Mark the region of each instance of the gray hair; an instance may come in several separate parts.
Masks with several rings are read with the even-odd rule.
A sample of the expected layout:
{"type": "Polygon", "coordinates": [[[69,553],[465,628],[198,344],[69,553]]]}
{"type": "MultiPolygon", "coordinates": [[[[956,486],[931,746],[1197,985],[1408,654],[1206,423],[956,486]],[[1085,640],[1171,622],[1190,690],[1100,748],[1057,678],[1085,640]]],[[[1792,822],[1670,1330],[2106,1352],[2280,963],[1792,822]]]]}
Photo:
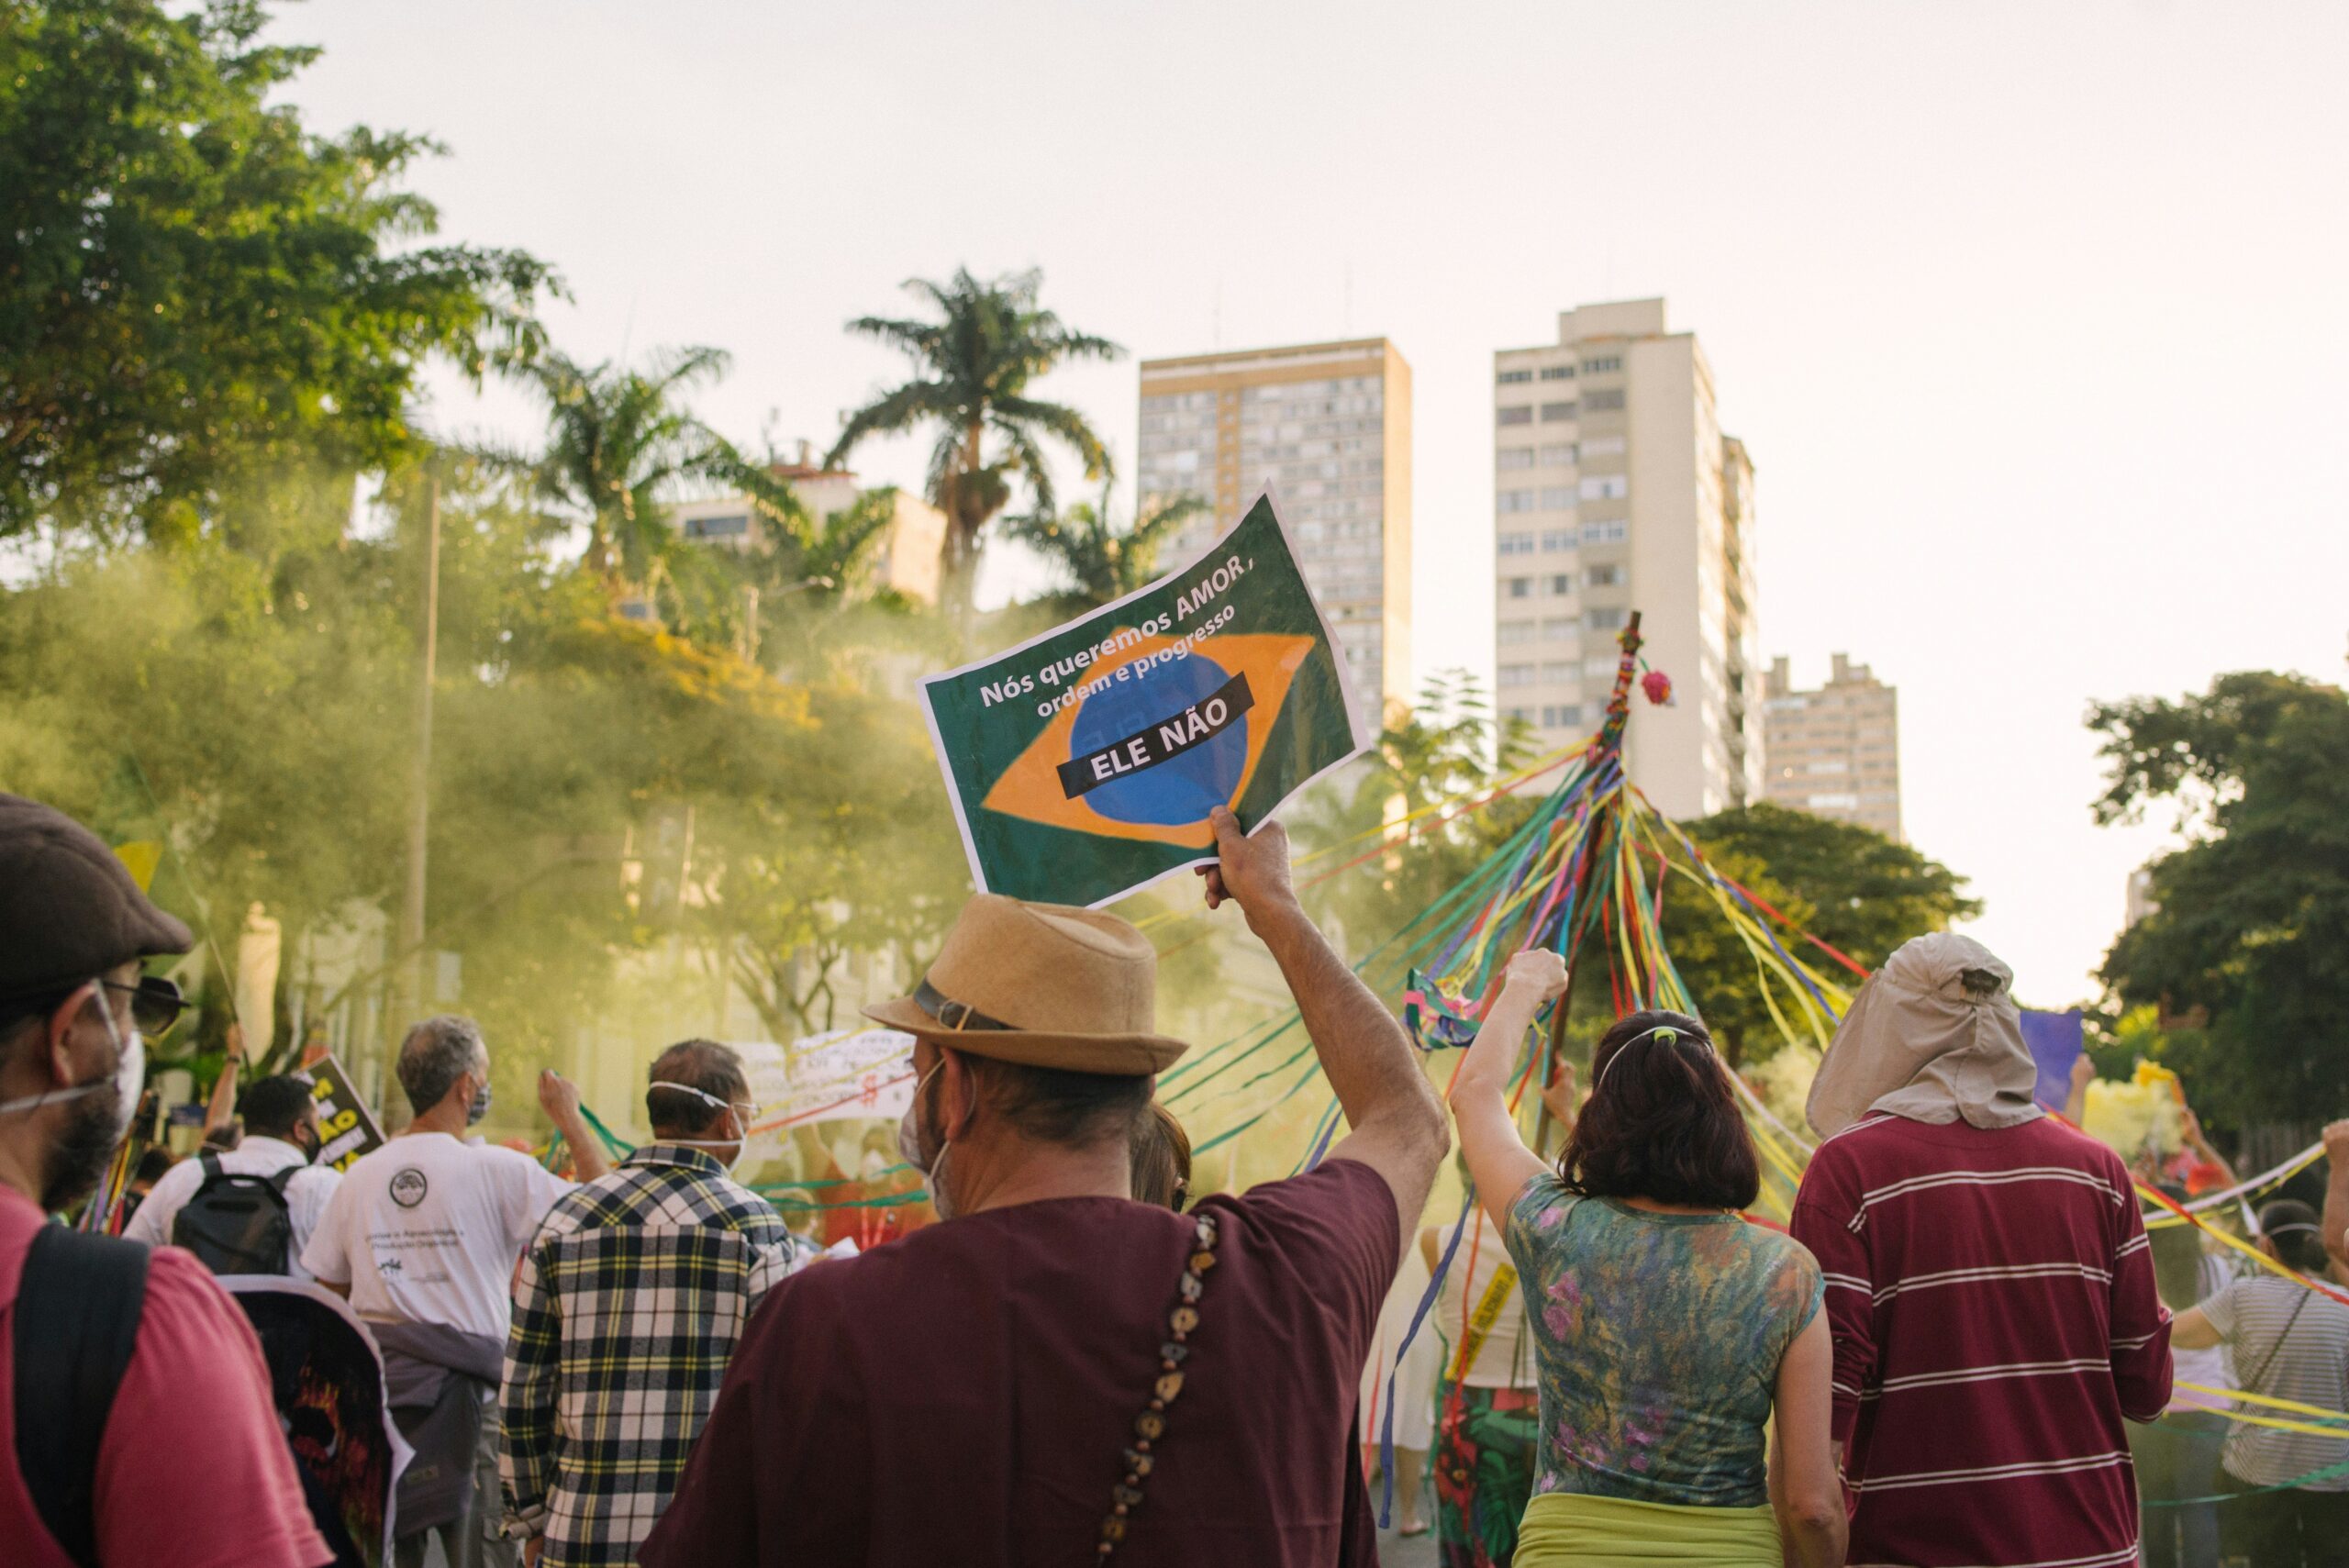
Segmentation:
{"type": "MultiPolygon", "coordinates": [[[[695,1038],[669,1046],[652,1063],[648,1077],[653,1084],[682,1084],[729,1106],[748,1099],[748,1076],[740,1055],[728,1045],[695,1038]]],[[[655,1133],[689,1137],[705,1130],[724,1112],[719,1106],[678,1089],[656,1086],[647,1089],[648,1117],[655,1133]]]]}
{"type": "Polygon", "coordinates": [[[462,1073],[487,1068],[487,1048],[478,1025],[473,1019],[454,1015],[440,1015],[412,1026],[404,1040],[397,1061],[396,1076],[415,1112],[421,1115],[444,1100],[462,1073]]]}

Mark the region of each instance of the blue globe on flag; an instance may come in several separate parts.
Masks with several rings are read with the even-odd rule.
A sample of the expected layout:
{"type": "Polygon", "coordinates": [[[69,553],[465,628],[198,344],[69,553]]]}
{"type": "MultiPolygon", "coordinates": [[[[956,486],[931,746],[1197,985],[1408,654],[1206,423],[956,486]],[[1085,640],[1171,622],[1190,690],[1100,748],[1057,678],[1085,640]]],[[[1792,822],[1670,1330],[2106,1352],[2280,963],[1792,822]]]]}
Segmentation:
{"type": "MultiPolygon", "coordinates": [[[[1241,781],[1248,754],[1248,725],[1257,717],[1252,712],[1240,714],[1219,733],[1155,765],[1095,787],[1084,796],[1094,811],[1118,821],[1161,825],[1197,822],[1212,806],[1230,803],[1241,781]]],[[[1208,700],[1230,679],[1230,672],[1202,654],[1197,653],[1154,667],[1135,681],[1111,684],[1081,704],[1069,741],[1073,757],[1098,751],[1180,716],[1188,706],[1208,700]]]]}

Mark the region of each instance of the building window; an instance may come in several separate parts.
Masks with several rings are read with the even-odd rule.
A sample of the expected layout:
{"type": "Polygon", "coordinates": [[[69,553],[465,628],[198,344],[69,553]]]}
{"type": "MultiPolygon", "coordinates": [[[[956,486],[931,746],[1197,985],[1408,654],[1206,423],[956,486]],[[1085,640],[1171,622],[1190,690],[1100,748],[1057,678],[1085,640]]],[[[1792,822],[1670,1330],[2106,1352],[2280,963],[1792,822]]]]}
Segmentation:
{"type": "Polygon", "coordinates": [[[1502,533],[1497,536],[1497,551],[1503,556],[1532,553],[1536,544],[1536,536],[1531,532],[1519,531],[1502,533]]]}
{"type": "Polygon", "coordinates": [[[1581,479],[1579,488],[1580,498],[1586,500],[1622,499],[1628,496],[1628,476],[1623,474],[1586,476],[1581,479]]]}
{"type": "Polygon", "coordinates": [[[1550,593],[1556,596],[1568,596],[1574,592],[1575,581],[1573,573],[1553,573],[1550,578],[1550,593]]]}
{"type": "Polygon", "coordinates": [[[1584,361],[1580,367],[1585,375],[1618,373],[1623,368],[1620,356],[1607,356],[1584,361]]]}
{"type": "Polygon", "coordinates": [[[749,520],[747,514],[729,515],[685,518],[683,525],[684,536],[690,539],[738,538],[747,536],[749,520]]]}
{"type": "Polygon", "coordinates": [[[1625,394],[1620,388],[1609,389],[1592,389],[1584,395],[1581,400],[1588,412],[1610,412],[1622,410],[1625,406],[1625,394]]]}
{"type": "Polygon", "coordinates": [[[1522,426],[1532,423],[1533,412],[1531,406],[1514,406],[1497,408],[1496,422],[1500,427],[1522,426]]]}
{"type": "Polygon", "coordinates": [[[1546,617],[1541,621],[1541,639],[1547,642],[1573,640],[1578,634],[1578,622],[1571,616],[1546,617]]]}
{"type": "Polygon", "coordinates": [[[1508,514],[1530,511],[1534,508],[1537,492],[1531,489],[1503,489],[1497,493],[1497,510],[1503,514],[1508,514]]]}
{"type": "Polygon", "coordinates": [[[1574,420],[1577,414],[1577,404],[1573,401],[1547,403],[1541,405],[1541,417],[1544,423],[1574,420]]]}
{"type": "Polygon", "coordinates": [[[1548,728],[1577,727],[1582,721],[1580,706],[1575,704],[1545,705],[1542,709],[1542,725],[1548,728]]]}
{"type": "Polygon", "coordinates": [[[1531,663],[1504,663],[1497,666],[1497,685],[1504,689],[1512,689],[1535,684],[1536,666],[1531,663]]]}
{"type": "Polygon", "coordinates": [[[1621,585],[1628,581],[1628,568],[1620,563],[1590,566],[1586,572],[1586,584],[1593,587],[1621,585]]]}
{"type": "Polygon", "coordinates": [[[1502,709],[1502,717],[1506,722],[1531,724],[1534,722],[1534,709],[1525,706],[1510,706],[1502,709]]]}
{"type": "Polygon", "coordinates": [[[1627,444],[1625,436],[1594,437],[1580,443],[1582,450],[1585,454],[1593,456],[1623,454],[1626,450],[1627,444]]]}
{"type": "Polygon", "coordinates": [[[1546,381],[1553,381],[1573,379],[1575,374],[1575,365],[1570,364],[1542,367],[1540,372],[1540,379],[1546,381]]]}
{"type": "Polygon", "coordinates": [[[1576,667],[1574,662],[1568,661],[1546,662],[1541,665],[1542,679],[1544,684],[1561,684],[1576,679],[1576,667]]]}
{"type": "Polygon", "coordinates": [[[1530,597],[1531,594],[1532,578],[1520,576],[1507,579],[1507,594],[1508,597],[1520,599],[1530,597]]]}
{"type": "Polygon", "coordinates": [[[1554,486],[1542,488],[1540,493],[1540,507],[1544,510],[1572,510],[1575,505],[1575,492],[1573,486],[1554,486]]]}
{"type": "Polygon", "coordinates": [[[1530,447],[1503,448],[1497,452],[1496,461],[1497,468],[1504,471],[1524,469],[1535,466],[1537,462],[1537,454],[1535,449],[1530,447]]]}
{"type": "Polygon", "coordinates": [[[1499,645],[1509,646],[1533,641],[1537,628],[1536,623],[1531,620],[1520,619],[1497,622],[1497,640],[1499,645]]]}
{"type": "Polygon", "coordinates": [[[1589,629],[1597,631],[1618,631],[1626,624],[1627,611],[1620,607],[1594,607],[1586,611],[1586,624],[1589,629]]]}
{"type": "Polygon", "coordinates": [[[1538,465],[1545,467],[1572,465],[1577,462],[1579,453],[1577,443],[1567,442],[1544,445],[1539,449],[1538,465]]]}
{"type": "Polygon", "coordinates": [[[1532,371],[1525,369],[1502,370],[1497,373],[1497,383],[1500,384],[1512,384],[1529,383],[1533,379],[1532,371]]]}
{"type": "Polygon", "coordinates": [[[1544,551],[1560,551],[1576,548],[1576,531],[1572,528],[1543,530],[1540,536],[1540,548],[1544,551]]]}

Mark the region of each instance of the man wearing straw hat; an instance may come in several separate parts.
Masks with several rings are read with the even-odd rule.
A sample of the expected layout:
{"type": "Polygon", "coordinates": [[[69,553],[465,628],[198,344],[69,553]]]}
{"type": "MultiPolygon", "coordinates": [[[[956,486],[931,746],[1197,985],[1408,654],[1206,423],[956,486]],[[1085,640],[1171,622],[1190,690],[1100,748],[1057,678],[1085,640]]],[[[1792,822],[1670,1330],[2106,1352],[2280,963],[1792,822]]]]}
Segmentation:
{"type": "MultiPolygon", "coordinates": [[[[1010,1564],[1085,1560],[1241,1568],[1375,1562],[1369,1506],[1350,1442],[1358,1374],[1386,1292],[1448,1142],[1440,1106],[1397,1023],[1311,925],[1291,890],[1286,834],[1275,824],[1249,838],[1219,808],[1208,905],[1235,901],[1283,970],[1316,1054],[1353,1129],[1315,1170],[1175,1213],[1130,1196],[1130,1148],[1159,1074],[1186,1050],[1153,1029],[1154,952],[1138,930],[1112,915],[981,895],[967,906],[914,995],[868,1011],[916,1036],[917,1088],[902,1135],[908,1159],[926,1171],[943,1222],[856,1261],[820,1264],[774,1286],[748,1330],[673,1504],[640,1553],[649,1568],[706,1563],[1010,1564]]],[[[1234,1091],[1264,1068],[1248,1062],[1226,1080],[1234,1091]]]]}
{"type": "Polygon", "coordinates": [[[1848,1555],[1853,1563],[2111,1568],[2137,1562],[2138,1506],[2125,1423],[2159,1418],[2171,1392],[2170,1316],[2160,1301],[2138,1202],[2124,1165],[2110,1149],[2046,1117],[2032,1098],[2037,1069],[2022,1040],[2009,968],[1976,940],[1943,931],[1905,942],[1866,983],[1841,1023],[1809,1095],[1808,1118],[1823,1140],[1805,1173],[1790,1229],[1820,1261],[1834,1343],[1833,1433],[1854,1504],[1848,1555]]]}

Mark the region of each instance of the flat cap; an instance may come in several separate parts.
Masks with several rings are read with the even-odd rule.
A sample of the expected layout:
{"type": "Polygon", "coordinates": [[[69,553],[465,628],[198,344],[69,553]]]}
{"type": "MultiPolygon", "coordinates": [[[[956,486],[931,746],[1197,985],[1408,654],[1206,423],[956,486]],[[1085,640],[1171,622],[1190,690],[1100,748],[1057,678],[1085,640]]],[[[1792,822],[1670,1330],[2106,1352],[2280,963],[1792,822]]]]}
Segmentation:
{"type": "Polygon", "coordinates": [[[95,834],[50,806],[19,796],[0,793],[0,1001],[81,983],[135,958],[187,951],[193,940],[187,927],[147,899],[117,856],[95,834]]]}

